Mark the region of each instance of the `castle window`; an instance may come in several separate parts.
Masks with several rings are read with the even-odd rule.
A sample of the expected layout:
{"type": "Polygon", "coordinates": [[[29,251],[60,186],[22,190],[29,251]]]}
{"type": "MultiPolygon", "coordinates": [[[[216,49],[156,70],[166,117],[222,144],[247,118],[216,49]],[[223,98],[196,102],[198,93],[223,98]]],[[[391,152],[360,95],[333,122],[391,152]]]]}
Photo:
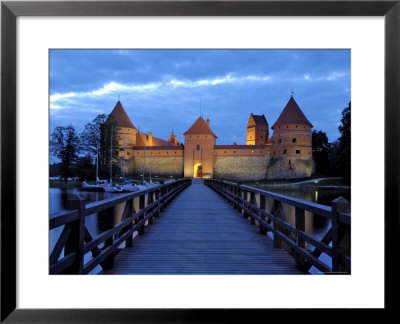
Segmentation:
{"type": "Polygon", "coordinates": [[[294,143],[297,141],[296,138],[293,138],[292,141],[294,143]]]}
{"type": "Polygon", "coordinates": [[[174,153],[177,154],[177,152],[174,153]]]}
{"type": "Polygon", "coordinates": [[[236,153],[236,151],[233,151],[233,153],[236,153]]]}
{"type": "Polygon", "coordinates": [[[198,144],[197,143],[196,150],[200,150],[200,145],[198,144]]]}
{"type": "Polygon", "coordinates": [[[261,138],[262,140],[262,135],[261,138]]]}
{"type": "Polygon", "coordinates": [[[298,128],[298,125],[296,125],[296,128],[298,128]]]}
{"type": "Polygon", "coordinates": [[[286,154],[286,149],[284,149],[283,152],[283,154],[286,154]]]}
{"type": "Polygon", "coordinates": [[[296,154],[300,154],[300,150],[296,150],[296,154]]]}
{"type": "Polygon", "coordinates": [[[252,138],[250,135],[250,140],[252,138]]]}
{"type": "Polygon", "coordinates": [[[226,153],[226,150],[223,152],[226,153]]]}
{"type": "Polygon", "coordinates": [[[279,137],[278,142],[279,143],[281,143],[281,139],[279,137]]]}
{"type": "Polygon", "coordinates": [[[199,138],[199,136],[196,137],[199,138]]]}
{"type": "Polygon", "coordinates": [[[285,127],[288,128],[288,126],[285,127]]]}

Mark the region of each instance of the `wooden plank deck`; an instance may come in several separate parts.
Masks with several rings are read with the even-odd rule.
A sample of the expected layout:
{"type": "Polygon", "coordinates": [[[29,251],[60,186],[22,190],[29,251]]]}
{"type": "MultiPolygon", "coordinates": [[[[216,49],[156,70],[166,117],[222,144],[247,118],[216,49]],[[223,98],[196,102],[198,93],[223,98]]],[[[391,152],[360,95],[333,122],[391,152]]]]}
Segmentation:
{"type": "Polygon", "coordinates": [[[133,240],[134,247],[122,249],[115,257],[115,264],[112,269],[100,274],[267,274],[303,274],[296,267],[294,258],[282,249],[275,249],[271,239],[259,233],[259,228],[253,225],[211,189],[204,185],[202,180],[193,180],[192,184],[181,193],[151,225],[146,227],[144,234],[133,240]]]}

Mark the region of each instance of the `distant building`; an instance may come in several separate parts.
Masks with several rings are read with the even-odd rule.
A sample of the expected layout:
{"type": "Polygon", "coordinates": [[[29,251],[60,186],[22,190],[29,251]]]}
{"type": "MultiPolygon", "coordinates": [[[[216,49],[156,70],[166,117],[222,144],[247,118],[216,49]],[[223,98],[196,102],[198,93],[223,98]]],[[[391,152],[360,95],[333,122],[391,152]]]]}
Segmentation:
{"type": "Polygon", "coordinates": [[[269,138],[269,134],[268,123],[264,115],[254,115],[251,113],[248,121],[247,128],[246,145],[264,145],[268,139],[269,138]]]}
{"type": "Polygon", "coordinates": [[[199,117],[184,134],[185,138],[184,145],[179,144],[176,135],[172,132],[167,141],[154,137],[152,131],[147,134],[138,131],[130,120],[119,100],[111,113],[118,123],[120,130],[119,134],[121,146],[126,149],[121,154],[125,153],[126,163],[126,174],[141,173],[145,165],[145,172],[149,172],[150,166],[153,174],[190,177],[217,178],[248,180],[294,178],[311,176],[314,168],[312,157],[312,141],[311,130],[312,126],[292,96],[272,127],[273,133],[269,138],[269,127],[265,115],[255,115],[251,113],[247,124],[246,145],[216,145],[217,137],[210,128],[210,121],[199,117]]]}

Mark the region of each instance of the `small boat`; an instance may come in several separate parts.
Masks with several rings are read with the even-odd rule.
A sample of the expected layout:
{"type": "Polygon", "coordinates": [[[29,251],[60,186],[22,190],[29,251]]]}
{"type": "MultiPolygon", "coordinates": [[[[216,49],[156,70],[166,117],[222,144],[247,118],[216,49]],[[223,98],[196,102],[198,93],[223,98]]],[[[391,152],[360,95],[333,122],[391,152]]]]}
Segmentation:
{"type": "Polygon", "coordinates": [[[123,192],[135,192],[141,190],[138,185],[132,184],[126,184],[125,186],[125,184],[121,187],[123,188],[123,192]]]}
{"type": "Polygon", "coordinates": [[[108,185],[104,187],[106,192],[111,193],[119,193],[123,192],[123,186],[119,185],[111,186],[113,185],[108,185]]]}
{"type": "Polygon", "coordinates": [[[105,184],[103,185],[107,184],[107,180],[102,180],[97,177],[97,184],[105,184]]]}
{"type": "Polygon", "coordinates": [[[77,189],[80,191],[93,191],[102,192],[106,191],[105,189],[105,185],[99,185],[101,184],[93,185],[89,184],[84,181],[83,181],[81,186],[77,189]]]}

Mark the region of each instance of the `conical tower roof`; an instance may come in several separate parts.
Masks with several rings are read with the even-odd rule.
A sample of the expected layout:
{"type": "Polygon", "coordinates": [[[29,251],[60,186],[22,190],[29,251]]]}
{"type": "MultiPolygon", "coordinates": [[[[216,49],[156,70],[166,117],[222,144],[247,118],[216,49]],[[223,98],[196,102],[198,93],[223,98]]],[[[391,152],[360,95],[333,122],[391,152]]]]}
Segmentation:
{"type": "Polygon", "coordinates": [[[115,106],[110,115],[112,115],[115,120],[118,124],[119,127],[132,128],[136,130],[135,126],[133,124],[129,118],[127,114],[120,101],[118,100],[117,104],[115,106]]]}
{"type": "Polygon", "coordinates": [[[217,137],[211,130],[207,124],[201,116],[194,122],[194,124],[182,135],[205,135],[210,134],[216,137],[217,139],[217,137]]]}
{"type": "Polygon", "coordinates": [[[314,127],[313,126],[306,117],[294,99],[292,95],[291,97],[277,120],[272,127],[273,130],[275,126],[276,126],[292,124],[297,124],[306,125],[310,127],[314,127]]]}

